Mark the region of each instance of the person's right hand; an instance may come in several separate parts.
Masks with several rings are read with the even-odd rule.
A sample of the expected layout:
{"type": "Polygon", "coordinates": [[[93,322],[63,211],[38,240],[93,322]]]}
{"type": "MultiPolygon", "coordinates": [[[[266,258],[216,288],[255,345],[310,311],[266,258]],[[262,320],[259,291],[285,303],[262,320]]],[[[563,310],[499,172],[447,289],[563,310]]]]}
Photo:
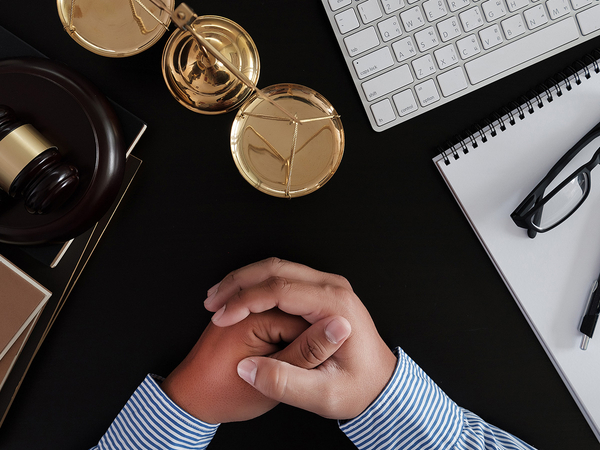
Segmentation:
{"type": "Polygon", "coordinates": [[[245,267],[230,273],[217,285],[210,290],[204,307],[215,313],[211,321],[217,326],[226,327],[241,321],[251,313],[257,313],[276,307],[289,314],[300,315],[312,325],[330,316],[342,316],[350,322],[352,333],[337,351],[324,362],[314,369],[303,369],[272,358],[249,357],[239,363],[238,372],[240,376],[267,397],[314,412],[324,417],[338,419],[348,419],[356,417],[372,403],[385,387],[394,370],[397,359],[379,335],[370,315],[345,278],[337,275],[320,272],[303,265],[272,258],[245,267]]]}
{"type": "Polygon", "coordinates": [[[342,317],[329,317],[310,327],[306,321],[299,317],[287,314],[277,309],[273,309],[260,314],[252,314],[236,324],[228,327],[219,327],[210,322],[188,355],[161,384],[162,389],[177,405],[198,419],[211,424],[252,419],[272,409],[278,402],[274,399],[266,397],[238,377],[237,368],[239,362],[248,357],[266,357],[275,358],[305,369],[314,368],[336,351],[350,334],[350,325],[342,317]]]}

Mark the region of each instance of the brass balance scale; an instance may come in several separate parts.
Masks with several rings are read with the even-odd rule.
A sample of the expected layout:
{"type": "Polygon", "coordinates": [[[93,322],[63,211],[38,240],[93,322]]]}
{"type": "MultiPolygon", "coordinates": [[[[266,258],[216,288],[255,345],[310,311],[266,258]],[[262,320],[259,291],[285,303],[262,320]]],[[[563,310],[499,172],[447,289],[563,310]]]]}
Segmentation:
{"type": "Polygon", "coordinates": [[[110,57],[125,57],[144,51],[159,40],[172,21],[177,27],[166,43],[162,57],[162,71],[167,87],[178,102],[190,110],[200,114],[213,115],[238,110],[231,129],[230,142],[233,159],[242,176],[257,189],[272,196],[288,198],[297,197],[313,192],[325,184],[335,173],[342,159],[345,142],[343,127],[339,116],[331,104],[321,95],[308,87],[289,83],[278,84],[261,89],[257,87],[260,70],[260,62],[257,48],[248,33],[236,23],[226,18],[217,16],[197,16],[189,6],[183,3],[174,8],[174,0],[57,0],[59,14],[66,32],[82,46],[97,54],[110,57]]]}

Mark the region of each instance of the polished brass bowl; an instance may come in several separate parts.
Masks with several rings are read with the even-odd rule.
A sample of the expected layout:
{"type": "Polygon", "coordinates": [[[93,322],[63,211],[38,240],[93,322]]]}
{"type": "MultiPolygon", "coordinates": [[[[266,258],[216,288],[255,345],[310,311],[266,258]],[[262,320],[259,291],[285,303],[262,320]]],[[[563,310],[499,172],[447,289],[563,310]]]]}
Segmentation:
{"type": "Polygon", "coordinates": [[[277,84],[263,89],[262,92],[268,99],[254,95],[238,111],[231,130],[231,150],[236,166],[244,178],[260,191],[276,197],[292,198],[306,195],[322,187],[335,173],[342,159],[345,142],[344,132],[340,117],[332,106],[322,95],[307,87],[295,84],[277,84]],[[296,117],[297,123],[293,122],[275,106],[272,102],[282,107],[296,117]]]}
{"type": "MultiPolygon", "coordinates": [[[[134,55],[143,51],[150,47],[161,38],[170,22],[170,17],[168,13],[160,9],[149,0],[57,0],[58,13],[65,30],[75,41],[88,50],[100,55],[110,57],[124,57],[134,55]]],[[[175,0],[164,0],[167,7],[172,8],[175,0]]]]}
{"type": "MultiPolygon", "coordinates": [[[[176,29],[169,39],[164,50],[162,60],[162,70],[165,81],[171,93],[177,101],[192,111],[204,114],[218,114],[231,111],[239,107],[248,97],[252,90],[238,79],[221,63],[205,50],[189,32],[176,29]]],[[[257,49],[253,41],[246,31],[233,21],[219,16],[200,16],[192,23],[192,27],[225,57],[254,84],[259,80],[260,63],[257,49]]]]}

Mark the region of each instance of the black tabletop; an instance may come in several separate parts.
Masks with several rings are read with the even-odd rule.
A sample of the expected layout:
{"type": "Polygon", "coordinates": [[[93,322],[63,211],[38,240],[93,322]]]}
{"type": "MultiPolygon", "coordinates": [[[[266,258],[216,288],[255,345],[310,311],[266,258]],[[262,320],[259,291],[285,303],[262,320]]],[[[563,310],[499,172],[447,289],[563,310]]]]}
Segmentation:
{"type": "MultiPolygon", "coordinates": [[[[542,449],[600,449],[600,445],[431,161],[438,146],[600,45],[599,38],[380,134],[372,131],[319,0],[292,2],[288,0],[187,2],[199,14],[214,14],[232,19],[248,31],[258,47],[262,66],[259,87],[290,81],[311,87],[325,96],[341,115],[346,134],[345,154],[337,173],[323,188],[307,196],[291,200],[269,197],[249,185],[239,174],[231,156],[229,135],[234,115],[204,116],[187,110],[174,100],[163,81],[160,59],[168,33],[151,49],[132,57],[110,59],[86,51],[64,32],[54,3],[26,0],[3,3],[0,24],[51,58],[64,63],[92,81],[104,94],[147,122],[148,129],[133,153],[144,161],[135,180],[34,361],[0,432],[2,450],[47,449],[87,449],[95,444],[147,373],[167,375],[190,349],[211,317],[203,307],[206,290],[232,269],[273,255],[346,276],[370,312],[389,347],[400,346],[460,405],[542,449]]],[[[249,448],[354,449],[335,422],[281,404],[274,410],[250,422],[221,425],[210,449],[249,448]]]]}

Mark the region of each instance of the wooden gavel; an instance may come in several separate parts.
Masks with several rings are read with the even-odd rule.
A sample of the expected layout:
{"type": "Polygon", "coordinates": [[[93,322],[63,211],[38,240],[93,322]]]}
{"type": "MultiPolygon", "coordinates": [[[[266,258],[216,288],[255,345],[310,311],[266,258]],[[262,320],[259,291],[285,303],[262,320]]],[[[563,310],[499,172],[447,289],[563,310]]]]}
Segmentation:
{"type": "MultiPolygon", "coordinates": [[[[79,176],[78,169],[72,165],[62,162],[62,157],[57,148],[30,124],[24,123],[19,119],[11,108],[0,104],[0,188],[12,198],[22,194],[27,212],[34,214],[44,214],[64,204],[74,193],[79,183],[79,176]]],[[[4,200],[0,192],[0,203],[6,202],[6,194],[4,200]]]]}

